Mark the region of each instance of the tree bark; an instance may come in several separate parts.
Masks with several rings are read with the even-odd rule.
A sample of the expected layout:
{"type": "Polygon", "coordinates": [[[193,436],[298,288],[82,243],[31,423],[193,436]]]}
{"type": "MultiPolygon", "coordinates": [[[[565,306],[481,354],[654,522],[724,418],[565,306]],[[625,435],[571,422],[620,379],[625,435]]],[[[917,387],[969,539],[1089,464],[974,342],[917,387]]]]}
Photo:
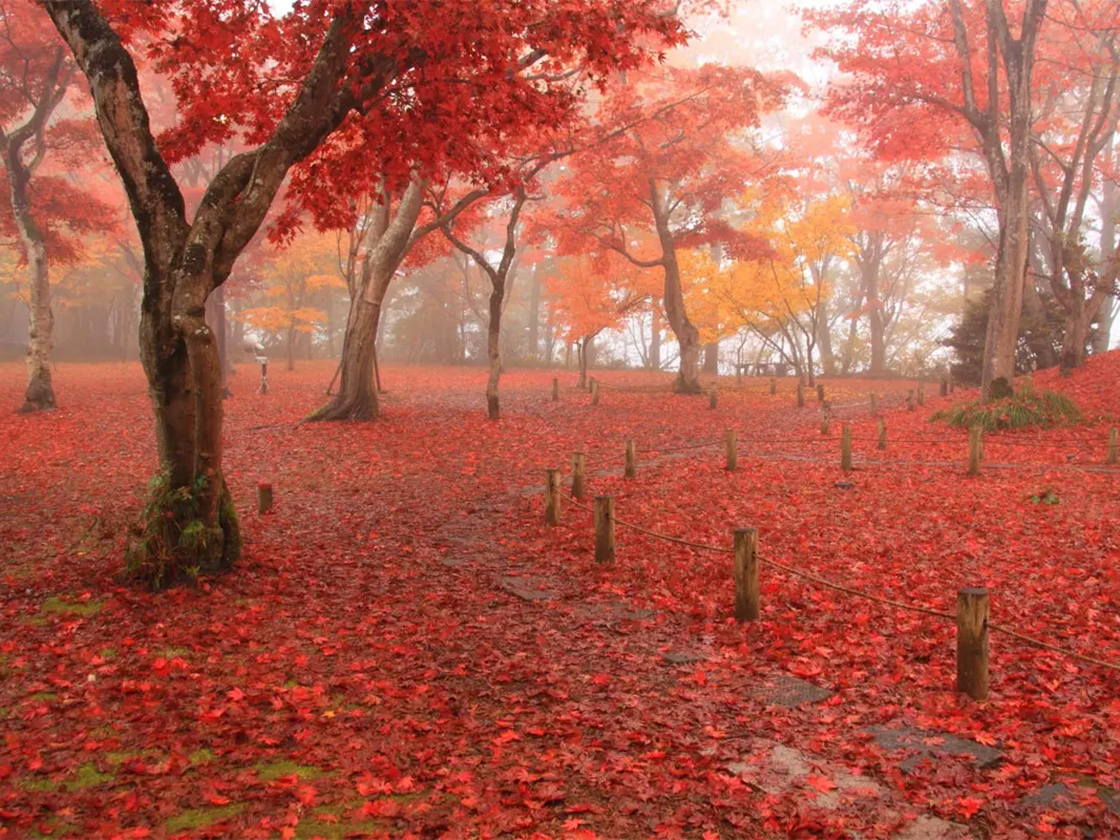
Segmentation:
{"type": "Polygon", "coordinates": [[[661,326],[659,306],[655,302],[651,302],[650,308],[651,318],[651,332],[649,345],[648,364],[649,368],[658,372],[661,367],[661,326]]]}
{"type": "Polygon", "coordinates": [[[679,368],[674,390],[684,393],[700,393],[702,389],[699,378],[699,331],[688,317],[684,302],[679,265],[676,257],[675,246],[669,223],[669,210],[665,198],[655,182],[651,180],[651,204],[663,256],[662,263],[665,275],[662,300],[667,319],[677,339],[679,350],[679,368]]]}

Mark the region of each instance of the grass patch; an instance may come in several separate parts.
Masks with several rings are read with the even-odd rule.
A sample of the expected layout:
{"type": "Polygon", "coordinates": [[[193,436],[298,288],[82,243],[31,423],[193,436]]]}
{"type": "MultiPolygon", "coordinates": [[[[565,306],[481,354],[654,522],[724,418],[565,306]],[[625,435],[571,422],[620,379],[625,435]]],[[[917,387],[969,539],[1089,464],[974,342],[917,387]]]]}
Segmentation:
{"type": "Polygon", "coordinates": [[[316,766],[302,765],[286,760],[266,764],[257,765],[258,777],[263,781],[272,781],[295,774],[300,780],[307,781],[317,779],[328,774],[316,766]]]}
{"type": "Polygon", "coordinates": [[[979,426],[986,432],[1026,428],[1048,428],[1067,423],[1079,422],[1082,415],[1076,404],[1068,397],[1058,392],[1035,389],[1025,384],[1017,394],[985,404],[978,400],[956,405],[931,417],[931,421],[944,421],[951,426],[967,428],[979,426]]]}
{"type": "Polygon", "coordinates": [[[33,702],[52,702],[58,699],[58,694],[54,692],[37,692],[29,696],[29,700],[33,702]]]}
{"type": "Polygon", "coordinates": [[[46,778],[40,779],[25,779],[20,782],[19,787],[24,790],[30,792],[48,793],[56,791],[60,787],[59,783],[46,778]]]}
{"type": "Polygon", "coordinates": [[[68,614],[86,617],[96,614],[101,610],[104,601],[98,600],[91,600],[85,603],[65,601],[58,596],[52,596],[43,603],[41,610],[45,614],[68,614]]]}
{"type": "Polygon", "coordinates": [[[188,758],[191,765],[196,766],[207,764],[214,761],[218,758],[213,752],[206,748],[202,748],[192,753],[188,758]]]}
{"type": "Polygon", "coordinates": [[[223,806],[188,809],[167,820],[165,827],[168,833],[175,834],[183,831],[204,828],[235,816],[244,810],[244,805],[240,803],[233,803],[223,806]]]}
{"type": "Polygon", "coordinates": [[[189,656],[191,652],[189,649],[178,647],[165,647],[158,652],[160,656],[170,659],[170,658],[183,657],[189,656]]]}
{"type": "Polygon", "coordinates": [[[87,763],[80,766],[77,771],[73,780],[67,782],[65,786],[69,791],[81,790],[96,786],[106,782],[111,781],[116,777],[112,774],[104,773],[100,773],[92,763],[87,763]]]}

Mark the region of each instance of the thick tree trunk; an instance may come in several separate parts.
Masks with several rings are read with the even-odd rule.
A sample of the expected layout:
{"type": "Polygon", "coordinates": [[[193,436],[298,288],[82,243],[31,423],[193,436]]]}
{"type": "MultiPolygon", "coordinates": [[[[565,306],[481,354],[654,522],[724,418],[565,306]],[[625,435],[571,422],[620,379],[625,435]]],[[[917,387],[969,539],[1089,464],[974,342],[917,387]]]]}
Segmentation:
{"type": "Polygon", "coordinates": [[[374,360],[380,307],[359,297],[352,308],[344,338],[341,359],[341,378],[338,392],[329,403],[313,416],[313,420],[356,420],[361,421],[375,419],[379,414],[377,391],[374,386],[374,360]]]}
{"type": "Polygon", "coordinates": [[[1016,352],[1028,253],[1028,201],[1026,173],[1013,165],[1006,201],[1002,210],[1001,226],[988,324],[986,335],[981,387],[984,400],[998,399],[1013,392],[1016,352]]]}
{"type": "Polygon", "coordinates": [[[700,393],[702,389],[699,380],[699,331],[688,318],[684,306],[679,267],[670,241],[664,266],[665,278],[663,298],[667,319],[677,339],[679,350],[679,364],[678,375],[674,385],[674,390],[684,393],[700,393]]]}

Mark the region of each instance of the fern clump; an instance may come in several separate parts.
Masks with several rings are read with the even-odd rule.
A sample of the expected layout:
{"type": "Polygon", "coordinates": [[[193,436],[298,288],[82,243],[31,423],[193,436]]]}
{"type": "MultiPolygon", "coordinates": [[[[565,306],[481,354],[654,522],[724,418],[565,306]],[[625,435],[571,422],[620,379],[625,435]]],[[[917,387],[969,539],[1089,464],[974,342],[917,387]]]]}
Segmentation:
{"type": "Polygon", "coordinates": [[[1010,396],[984,403],[978,400],[959,404],[934,415],[930,420],[947,422],[951,426],[970,428],[979,426],[986,432],[1036,427],[1047,428],[1067,423],[1075,423],[1081,419],[1081,413],[1075,402],[1060,392],[1036,389],[1026,383],[1018,392],[1010,396]]]}

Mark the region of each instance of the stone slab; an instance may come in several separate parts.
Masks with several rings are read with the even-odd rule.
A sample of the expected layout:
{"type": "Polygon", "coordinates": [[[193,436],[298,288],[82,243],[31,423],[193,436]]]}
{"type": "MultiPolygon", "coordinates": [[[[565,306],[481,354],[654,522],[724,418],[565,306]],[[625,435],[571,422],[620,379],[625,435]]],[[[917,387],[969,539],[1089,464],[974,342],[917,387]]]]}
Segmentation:
{"type": "Polygon", "coordinates": [[[674,650],[663,653],[662,657],[665,662],[675,665],[681,665],[704,661],[708,658],[704,653],[693,650],[674,650]]]}
{"type": "MultiPolygon", "coordinates": [[[[1030,807],[1059,812],[1079,807],[1079,802],[1086,792],[1093,791],[1094,787],[1087,787],[1081,791],[1062,782],[1047,784],[1034,793],[1023,798],[1022,803],[1030,807]]],[[[1120,815],[1120,792],[1102,787],[1095,787],[1095,791],[1108,810],[1114,814],[1120,815]]]]}
{"type": "Polygon", "coordinates": [[[532,578],[512,577],[508,576],[501,578],[499,585],[505,591],[527,602],[534,602],[555,600],[560,598],[560,593],[545,587],[543,582],[532,578]]]}
{"type": "Polygon", "coordinates": [[[832,696],[833,692],[809,682],[788,674],[777,674],[749,691],[752,697],[768,705],[777,705],[789,708],[794,708],[804,703],[818,703],[832,696]]]}
{"type": "Polygon", "coordinates": [[[903,725],[898,727],[884,726],[873,726],[864,731],[873,736],[877,745],[888,751],[904,751],[914,753],[899,763],[899,768],[905,772],[913,772],[924,760],[944,757],[973,756],[978,767],[985,768],[991,767],[1001,760],[1003,753],[998,749],[946,733],[925,731],[909,726],[903,725]]]}

